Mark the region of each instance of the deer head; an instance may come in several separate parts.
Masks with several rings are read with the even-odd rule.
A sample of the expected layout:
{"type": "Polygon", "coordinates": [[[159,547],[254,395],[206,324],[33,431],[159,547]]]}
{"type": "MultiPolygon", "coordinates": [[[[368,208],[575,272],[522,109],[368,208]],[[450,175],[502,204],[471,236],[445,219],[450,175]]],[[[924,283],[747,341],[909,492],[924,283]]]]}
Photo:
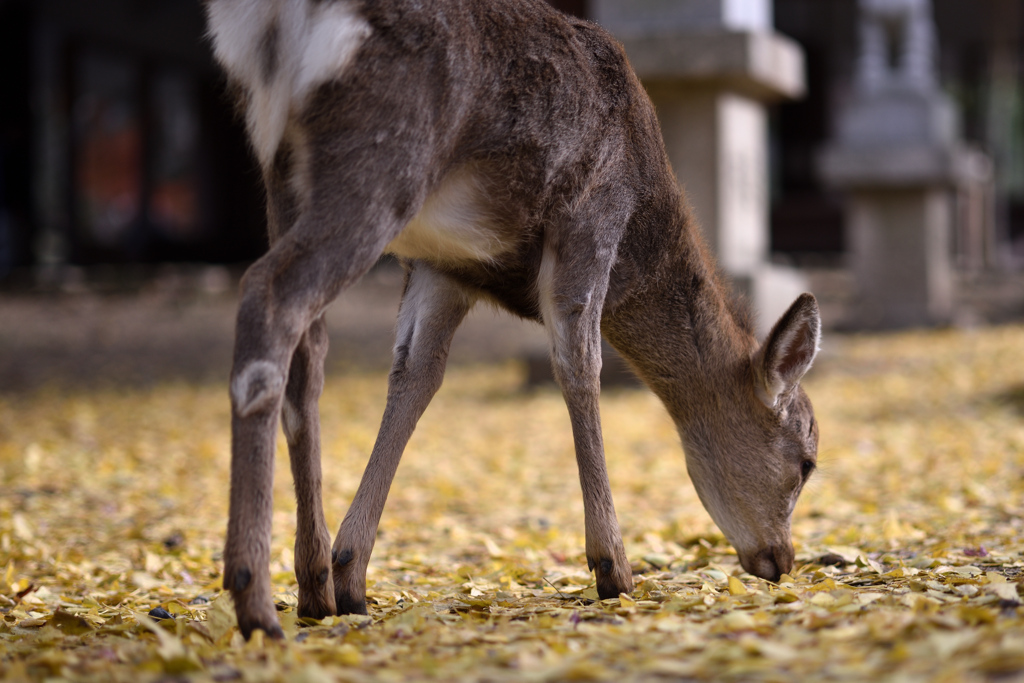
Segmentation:
{"type": "Polygon", "coordinates": [[[681,429],[688,471],[703,505],[738,553],[741,564],[751,574],[774,581],[792,568],[794,553],[790,536],[791,516],[801,490],[816,466],[818,430],[810,400],[798,384],[817,354],[820,338],[820,317],[814,296],[802,294],[773,328],[764,343],[736,367],[727,392],[719,385],[716,393],[701,402],[704,407],[693,412],[691,422],[681,429]]]}

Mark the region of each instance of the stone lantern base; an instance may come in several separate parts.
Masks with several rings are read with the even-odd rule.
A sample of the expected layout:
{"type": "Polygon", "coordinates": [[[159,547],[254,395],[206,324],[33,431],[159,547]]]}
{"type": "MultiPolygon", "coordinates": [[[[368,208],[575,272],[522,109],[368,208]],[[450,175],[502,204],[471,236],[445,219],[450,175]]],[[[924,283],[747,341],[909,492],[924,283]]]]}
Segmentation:
{"type": "Polygon", "coordinates": [[[952,247],[954,186],[983,182],[989,171],[987,157],[972,148],[951,145],[946,147],[898,146],[887,148],[830,148],[822,157],[822,172],[833,185],[846,191],[847,248],[856,284],[852,324],[858,327],[876,329],[941,325],[952,322],[954,297],[952,247]]]}

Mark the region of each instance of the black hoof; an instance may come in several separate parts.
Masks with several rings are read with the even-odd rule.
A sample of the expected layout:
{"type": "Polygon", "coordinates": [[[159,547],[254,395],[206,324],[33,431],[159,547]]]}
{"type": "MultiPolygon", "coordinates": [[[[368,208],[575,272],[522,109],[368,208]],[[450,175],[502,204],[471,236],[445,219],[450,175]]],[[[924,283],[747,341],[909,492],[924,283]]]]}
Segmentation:
{"type": "Polygon", "coordinates": [[[616,598],[622,593],[629,594],[633,591],[632,575],[627,566],[626,571],[617,572],[613,559],[603,558],[596,563],[597,570],[596,575],[597,592],[601,600],[616,598]]]}
{"type": "Polygon", "coordinates": [[[366,615],[368,614],[365,598],[353,599],[349,597],[339,595],[336,600],[337,606],[337,615],[351,614],[366,615]]]}
{"type": "Polygon", "coordinates": [[[317,620],[321,620],[327,617],[335,614],[333,606],[320,601],[316,601],[311,604],[305,604],[300,598],[300,603],[298,607],[297,614],[299,618],[311,618],[317,620]]]}
{"type": "Polygon", "coordinates": [[[275,640],[284,640],[284,634],[279,624],[266,625],[257,623],[239,622],[239,628],[246,642],[250,640],[253,632],[257,630],[261,630],[265,632],[265,637],[275,640]]]}

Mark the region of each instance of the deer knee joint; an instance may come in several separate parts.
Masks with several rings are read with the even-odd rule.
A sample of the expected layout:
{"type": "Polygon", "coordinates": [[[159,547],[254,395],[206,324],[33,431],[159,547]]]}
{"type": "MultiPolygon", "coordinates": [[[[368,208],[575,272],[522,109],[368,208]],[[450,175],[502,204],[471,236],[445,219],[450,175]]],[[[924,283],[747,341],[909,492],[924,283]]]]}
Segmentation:
{"type": "Polygon", "coordinates": [[[255,361],[246,366],[233,380],[231,386],[231,394],[237,416],[247,417],[257,412],[268,409],[274,405],[284,389],[285,379],[284,375],[278,367],[269,361],[255,361]]]}

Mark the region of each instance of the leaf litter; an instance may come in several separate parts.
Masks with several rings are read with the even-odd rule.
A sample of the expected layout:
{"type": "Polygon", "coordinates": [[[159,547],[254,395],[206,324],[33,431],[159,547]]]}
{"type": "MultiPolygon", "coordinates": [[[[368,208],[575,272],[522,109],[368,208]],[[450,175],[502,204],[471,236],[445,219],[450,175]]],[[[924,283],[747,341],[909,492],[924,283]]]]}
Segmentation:
{"type": "MultiPolygon", "coordinates": [[[[654,396],[640,390],[608,392],[601,398],[609,471],[637,589],[631,594],[600,602],[586,568],[581,500],[566,409],[554,389],[524,393],[519,365],[453,368],[409,445],[386,508],[368,577],[369,616],[330,617],[319,622],[298,619],[293,561],[294,503],[283,439],[278,442],[271,574],[286,641],[240,638],[229,596],[221,590],[221,550],[227,510],[229,407],[224,386],[171,384],[143,390],[51,390],[0,398],[0,671],[5,680],[156,681],[527,681],[680,680],[975,681],[1024,679],[1024,519],[1024,326],[978,330],[835,338],[806,384],[821,422],[821,466],[794,512],[795,570],[775,585],[745,574],[691,489],[675,429],[654,396]]],[[[377,428],[387,385],[383,373],[331,377],[322,400],[326,516],[336,529],[356,488],[377,428]]]]}

